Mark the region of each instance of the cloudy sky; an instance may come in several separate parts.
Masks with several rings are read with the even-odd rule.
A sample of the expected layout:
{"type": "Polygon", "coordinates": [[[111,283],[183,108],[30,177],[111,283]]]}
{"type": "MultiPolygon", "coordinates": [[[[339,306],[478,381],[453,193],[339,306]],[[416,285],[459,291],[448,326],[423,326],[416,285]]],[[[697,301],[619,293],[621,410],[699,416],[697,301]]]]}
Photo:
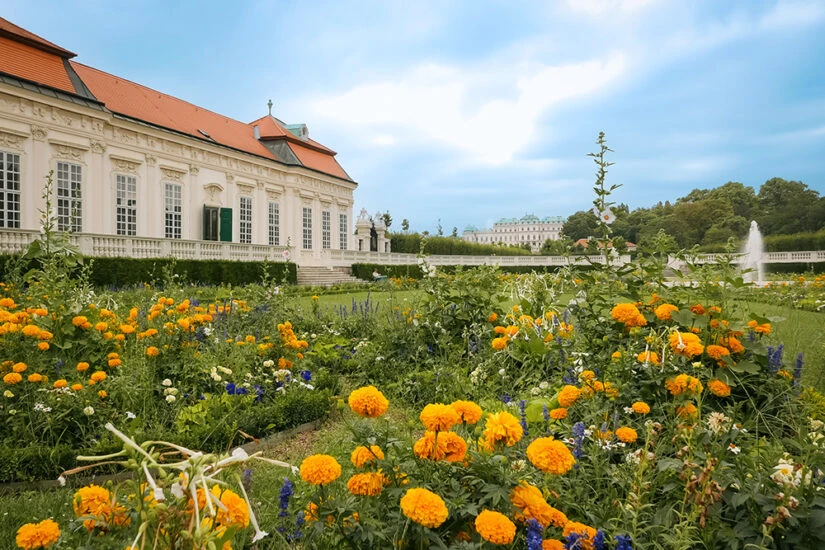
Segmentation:
{"type": "Polygon", "coordinates": [[[755,187],[774,176],[800,180],[825,195],[825,0],[676,0],[414,1],[222,1],[0,0],[0,15],[78,54],[76,60],[246,122],[264,115],[268,98],[276,103],[272,114],[289,123],[306,122],[313,138],[338,151],[338,161],[359,184],[355,209],[389,210],[398,226],[407,217],[413,229],[434,231],[439,218],[446,232],[469,224],[488,226],[501,216],[565,216],[590,206],[593,164],[586,156],[602,129],[615,152],[609,182],[623,185],[614,198],[635,208],[677,198],[696,188],[715,187],[733,179],[755,187]]]}

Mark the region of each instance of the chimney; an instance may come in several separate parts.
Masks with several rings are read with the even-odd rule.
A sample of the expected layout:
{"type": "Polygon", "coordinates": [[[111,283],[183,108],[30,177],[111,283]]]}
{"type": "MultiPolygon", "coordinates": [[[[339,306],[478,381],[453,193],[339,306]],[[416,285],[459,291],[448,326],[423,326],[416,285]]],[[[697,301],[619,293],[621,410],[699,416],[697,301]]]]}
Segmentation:
{"type": "Polygon", "coordinates": [[[259,140],[260,138],[260,133],[258,125],[254,125],[253,127],[254,137],[255,139],[259,140]]]}

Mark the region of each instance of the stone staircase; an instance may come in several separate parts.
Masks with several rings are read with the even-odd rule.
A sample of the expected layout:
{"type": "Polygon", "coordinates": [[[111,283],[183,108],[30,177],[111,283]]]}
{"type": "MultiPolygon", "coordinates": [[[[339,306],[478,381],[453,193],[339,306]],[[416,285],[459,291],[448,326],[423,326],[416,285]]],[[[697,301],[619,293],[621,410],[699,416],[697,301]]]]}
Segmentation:
{"type": "Polygon", "coordinates": [[[307,286],[332,286],[336,284],[347,283],[366,283],[366,281],[356,278],[345,272],[326,267],[299,266],[297,270],[297,281],[298,285],[307,286]]]}

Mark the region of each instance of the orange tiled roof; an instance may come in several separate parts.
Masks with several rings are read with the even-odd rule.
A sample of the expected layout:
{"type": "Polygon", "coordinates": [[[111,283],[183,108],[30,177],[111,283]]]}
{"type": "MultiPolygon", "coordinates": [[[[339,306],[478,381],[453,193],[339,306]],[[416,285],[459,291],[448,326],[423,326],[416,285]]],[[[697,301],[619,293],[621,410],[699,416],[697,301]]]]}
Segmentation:
{"type": "MultiPolygon", "coordinates": [[[[262,139],[273,138],[302,141],[282,127],[273,118],[268,116],[248,124],[226,117],[169,95],[76,62],[70,62],[73,68],[98,100],[102,101],[110,111],[202,139],[210,139],[216,143],[266,158],[282,161],[254,137],[253,125],[258,124],[262,139]]],[[[341,178],[351,180],[334,158],[334,152],[313,142],[305,148],[309,153],[302,151],[296,155],[305,167],[341,178]],[[310,149],[313,143],[318,151],[310,149]]]]}
{"type": "Polygon", "coordinates": [[[0,34],[0,71],[16,77],[34,82],[74,94],[77,93],[69,77],[62,57],[36,48],[28,44],[19,42],[0,34]]]}
{"type": "Polygon", "coordinates": [[[10,37],[19,42],[26,43],[40,49],[57,55],[61,57],[69,58],[77,56],[74,53],[64,49],[51,42],[48,41],[0,17],[0,36],[5,36],[10,37]]]}

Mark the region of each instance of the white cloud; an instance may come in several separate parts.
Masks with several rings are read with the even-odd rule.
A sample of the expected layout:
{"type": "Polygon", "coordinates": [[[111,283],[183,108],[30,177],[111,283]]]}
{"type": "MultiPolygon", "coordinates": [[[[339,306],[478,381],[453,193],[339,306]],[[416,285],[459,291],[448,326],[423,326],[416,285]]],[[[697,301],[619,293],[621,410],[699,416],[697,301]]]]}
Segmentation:
{"type": "Polygon", "coordinates": [[[587,13],[591,15],[598,16],[608,13],[612,14],[617,12],[626,13],[634,13],[659,1],[657,0],[567,0],[567,4],[572,10],[587,13]]]}
{"type": "Polygon", "coordinates": [[[392,135],[386,134],[379,134],[374,136],[372,140],[373,144],[381,146],[390,146],[396,144],[396,139],[392,135]]]}
{"type": "Polygon", "coordinates": [[[437,141],[468,153],[474,161],[495,164],[507,162],[528,142],[541,114],[556,103],[595,92],[624,73],[626,65],[624,54],[615,54],[605,59],[556,66],[539,63],[524,63],[514,66],[482,66],[470,69],[431,64],[413,68],[396,80],[385,80],[359,86],[341,94],[311,101],[309,107],[319,114],[348,127],[366,129],[374,141],[392,129],[396,139],[437,141]],[[501,83],[512,83],[501,93],[501,83]],[[490,89],[498,89],[498,96],[494,96],[490,89]]]}

